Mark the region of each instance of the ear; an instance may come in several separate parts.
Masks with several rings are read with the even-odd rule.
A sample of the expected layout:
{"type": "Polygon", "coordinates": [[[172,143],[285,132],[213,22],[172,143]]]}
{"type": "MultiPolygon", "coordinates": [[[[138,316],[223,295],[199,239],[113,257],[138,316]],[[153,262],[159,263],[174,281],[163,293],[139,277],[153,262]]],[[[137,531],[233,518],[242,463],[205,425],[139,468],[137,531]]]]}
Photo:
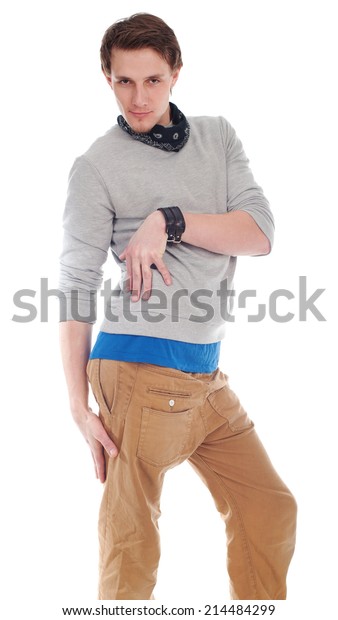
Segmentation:
{"type": "Polygon", "coordinates": [[[171,88],[175,85],[178,79],[180,73],[181,67],[177,69],[172,73],[172,81],[171,88]]]}

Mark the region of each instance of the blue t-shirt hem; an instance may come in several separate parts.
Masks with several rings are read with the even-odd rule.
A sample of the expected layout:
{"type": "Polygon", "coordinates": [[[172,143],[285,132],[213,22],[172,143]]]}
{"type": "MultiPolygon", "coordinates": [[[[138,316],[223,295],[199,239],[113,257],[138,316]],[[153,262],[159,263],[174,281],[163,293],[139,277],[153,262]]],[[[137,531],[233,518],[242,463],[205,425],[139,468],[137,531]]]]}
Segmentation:
{"type": "Polygon", "coordinates": [[[120,361],[147,363],[180,370],[186,372],[211,373],[218,368],[220,348],[220,342],[205,344],[197,344],[151,337],[119,334],[111,334],[100,332],[90,355],[90,359],[108,359],[120,361]]]}

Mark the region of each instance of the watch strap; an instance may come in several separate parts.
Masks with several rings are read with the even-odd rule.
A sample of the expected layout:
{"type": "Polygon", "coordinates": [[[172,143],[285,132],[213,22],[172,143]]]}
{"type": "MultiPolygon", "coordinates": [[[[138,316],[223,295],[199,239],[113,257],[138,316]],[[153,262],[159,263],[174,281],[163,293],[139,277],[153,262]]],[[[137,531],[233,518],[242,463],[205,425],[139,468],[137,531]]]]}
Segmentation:
{"type": "Polygon", "coordinates": [[[166,222],[167,242],[176,243],[181,243],[181,237],[185,230],[185,222],[183,214],[180,208],[176,206],[172,206],[170,207],[158,208],[158,210],[162,212],[166,222]]]}

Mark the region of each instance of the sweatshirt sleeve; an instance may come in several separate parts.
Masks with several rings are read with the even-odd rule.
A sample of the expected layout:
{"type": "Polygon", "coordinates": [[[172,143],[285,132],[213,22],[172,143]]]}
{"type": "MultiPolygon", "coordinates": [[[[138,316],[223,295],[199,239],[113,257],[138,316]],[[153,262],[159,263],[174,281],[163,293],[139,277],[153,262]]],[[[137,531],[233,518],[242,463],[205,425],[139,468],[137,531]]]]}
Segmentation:
{"type": "Polygon", "coordinates": [[[265,196],[261,187],[256,183],[249,165],[249,161],[244,151],[243,146],[234,129],[224,118],[221,118],[221,125],[226,155],[227,176],[228,184],[227,207],[228,211],[242,210],[247,212],[252,216],[256,223],[270,241],[270,247],[272,248],[274,237],[274,220],[269,203],[265,196]]]}
{"type": "Polygon", "coordinates": [[[106,260],[112,237],[114,215],[114,211],[107,188],[99,172],[95,167],[84,155],[75,160],[69,175],[68,193],[63,218],[63,226],[64,230],[63,245],[60,260],[60,273],[59,288],[62,293],[60,315],[60,321],[76,320],[91,323],[96,322],[96,302],[97,290],[101,287],[103,274],[102,267],[106,260]]]}

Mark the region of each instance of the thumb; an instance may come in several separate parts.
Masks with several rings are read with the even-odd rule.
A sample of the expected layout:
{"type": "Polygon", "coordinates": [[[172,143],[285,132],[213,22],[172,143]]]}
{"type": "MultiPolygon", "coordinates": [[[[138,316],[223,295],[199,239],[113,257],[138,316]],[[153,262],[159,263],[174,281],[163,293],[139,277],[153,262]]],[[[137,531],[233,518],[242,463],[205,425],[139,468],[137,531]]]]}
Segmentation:
{"type": "Polygon", "coordinates": [[[116,457],[118,454],[118,449],[117,447],[111,439],[108,434],[102,426],[99,431],[96,437],[96,438],[101,444],[108,454],[112,457],[116,457]]]}
{"type": "Polygon", "coordinates": [[[119,255],[119,259],[122,261],[125,260],[126,256],[126,250],[125,250],[119,255]]]}
{"type": "Polygon", "coordinates": [[[116,457],[118,454],[118,449],[116,445],[114,443],[109,437],[107,434],[107,440],[102,444],[104,448],[111,457],[116,457]]]}

